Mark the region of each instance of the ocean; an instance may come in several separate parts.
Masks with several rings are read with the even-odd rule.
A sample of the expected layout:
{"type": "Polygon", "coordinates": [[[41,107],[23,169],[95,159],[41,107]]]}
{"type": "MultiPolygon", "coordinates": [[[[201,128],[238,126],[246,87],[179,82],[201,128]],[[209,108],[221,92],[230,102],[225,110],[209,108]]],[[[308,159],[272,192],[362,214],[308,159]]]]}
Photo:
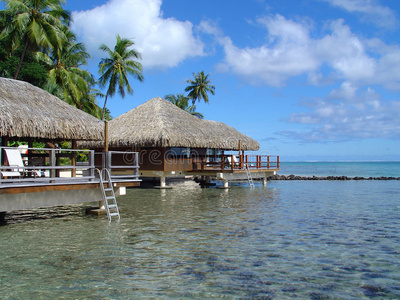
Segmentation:
{"type": "MultiPolygon", "coordinates": [[[[0,294],[2,299],[210,299],[218,298],[241,299],[400,299],[400,181],[324,181],[269,181],[266,188],[257,182],[254,191],[244,183],[235,183],[227,190],[212,188],[201,189],[194,181],[173,181],[171,190],[143,189],[128,189],[127,195],[118,198],[122,220],[109,223],[105,216],[98,217],[85,215],[85,206],[71,206],[10,213],[8,225],[0,227],[0,251],[2,258],[0,266],[0,294]]],[[[282,172],[299,175],[397,176],[395,163],[371,163],[375,170],[365,164],[297,163],[282,163],[282,172]],[[336,170],[337,174],[327,174],[328,170],[336,170]]]]}
{"type": "Polygon", "coordinates": [[[400,162],[398,161],[393,162],[389,161],[370,161],[366,162],[282,162],[279,174],[284,175],[313,176],[337,176],[360,177],[400,177],[400,162]]]}

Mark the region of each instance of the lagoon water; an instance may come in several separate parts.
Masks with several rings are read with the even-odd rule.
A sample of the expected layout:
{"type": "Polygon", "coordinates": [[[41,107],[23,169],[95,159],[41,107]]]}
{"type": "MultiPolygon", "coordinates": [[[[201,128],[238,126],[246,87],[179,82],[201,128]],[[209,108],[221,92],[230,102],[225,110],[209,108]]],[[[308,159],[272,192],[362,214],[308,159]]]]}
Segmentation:
{"type": "Polygon", "coordinates": [[[400,299],[400,180],[384,181],[271,181],[266,188],[258,183],[253,191],[245,184],[235,184],[228,191],[214,188],[202,189],[192,181],[174,182],[172,190],[130,189],[126,196],[118,198],[122,220],[110,223],[103,217],[85,216],[83,207],[73,206],[10,214],[9,225],[0,227],[0,251],[2,258],[0,266],[0,294],[2,299],[136,299],[141,297],[155,299],[208,299],[212,298],[263,299],[400,299]]]}

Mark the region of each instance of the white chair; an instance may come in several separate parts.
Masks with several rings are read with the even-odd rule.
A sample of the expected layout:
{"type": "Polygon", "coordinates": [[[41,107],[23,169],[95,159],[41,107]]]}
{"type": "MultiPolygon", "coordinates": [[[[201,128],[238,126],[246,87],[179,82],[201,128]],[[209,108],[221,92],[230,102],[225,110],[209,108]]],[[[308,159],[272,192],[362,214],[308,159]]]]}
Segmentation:
{"type": "Polygon", "coordinates": [[[235,167],[239,167],[239,161],[237,159],[236,155],[229,155],[228,157],[227,155],[227,160],[230,165],[234,164],[232,165],[235,167]],[[233,162],[232,160],[233,157],[233,162]]]}
{"type": "Polygon", "coordinates": [[[7,159],[8,163],[9,171],[1,171],[1,176],[4,177],[20,177],[24,176],[25,172],[25,169],[21,154],[18,149],[4,149],[7,159]]]}

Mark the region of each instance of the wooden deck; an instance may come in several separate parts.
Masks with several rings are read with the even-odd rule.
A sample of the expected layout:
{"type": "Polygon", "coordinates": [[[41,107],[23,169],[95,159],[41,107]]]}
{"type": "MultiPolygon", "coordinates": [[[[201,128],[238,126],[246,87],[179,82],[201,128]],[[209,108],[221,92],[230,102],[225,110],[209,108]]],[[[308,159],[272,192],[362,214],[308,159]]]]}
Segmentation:
{"type": "MultiPolygon", "coordinates": [[[[0,212],[6,211],[82,203],[95,201],[99,202],[103,199],[100,190],[100,181],[95,168],[107,168],[111,170],[119,170],[121,166],[111,163],[123,153],[112,153],[102,154],[104,164],[95,166],[95,154],[93,150],[54,149],[46,149],[28,148],[26,154],[22,155],[26,160],[21,166],[15,164],[9,165],[5,157],[0,157],[2,163],[0,170],[7,174],[12,171],[21,175],[14,177],[0,177],[0,212]],[[74,158],[82,151],[87,157],[86,161],[78,164],[74,158]]],[[[123,167],[128,170],[127,175],[112,178],[113,186],[119,195],[123,195],[126,187],[135,187],[140,185],[138,158],[137,152],[131,152],[130,164],[123,167]]],[[[0,147],[0,154],[2,149],[11,147],[0,147]]],[[[122,154],[127,156],[127,151],[122,154]]]]}

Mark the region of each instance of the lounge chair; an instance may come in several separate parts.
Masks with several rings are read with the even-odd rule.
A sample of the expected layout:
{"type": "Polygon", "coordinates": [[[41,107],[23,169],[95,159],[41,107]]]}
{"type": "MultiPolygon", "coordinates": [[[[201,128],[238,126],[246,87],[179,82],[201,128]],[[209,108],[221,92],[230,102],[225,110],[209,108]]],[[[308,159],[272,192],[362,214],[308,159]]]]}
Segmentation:
{"type": "Polygon", "coordinates": [[[4,177],[17,177],[19,178],[24,176],[25,174],[25,169],[21,154],[18,149],[4,149],[7,158],[8,164],[8,169],[10,170],[5,171],[1,171],[1,176],[4,177]]]}
{"type": "Polygon", "coordinates": [[[239,161],[237,159],[236,155],[232,155],[227,156],[227,163],[228,161],[229,165],[232,165],[232,163],[234,167],[239,167],[239,161]],[[233,162],[232,160],[233,157],[233,162]]]}

